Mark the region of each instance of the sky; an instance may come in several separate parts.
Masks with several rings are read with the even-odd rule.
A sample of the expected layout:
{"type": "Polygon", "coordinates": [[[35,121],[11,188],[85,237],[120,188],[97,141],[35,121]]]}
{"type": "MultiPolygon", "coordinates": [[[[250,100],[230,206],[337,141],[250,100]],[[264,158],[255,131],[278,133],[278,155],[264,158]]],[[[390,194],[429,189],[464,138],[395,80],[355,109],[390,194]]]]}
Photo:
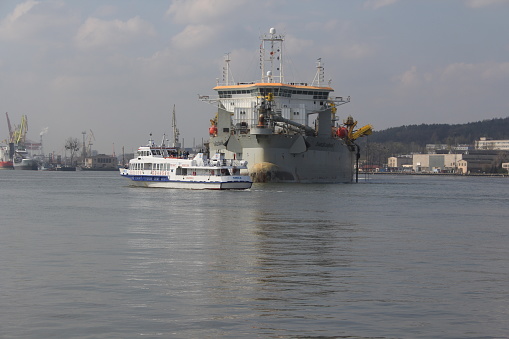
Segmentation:
{"type": "Polygon", "coordinates": [[[351,96],[351,102],[341,106],[338,113],[341,120],[351,114],[361,125],[372,124],[375,130],[414,124],[458,124],[509,116],[509,0],[180,0],[172,1],[96,0],[68,1],[58,0],[22,1],[0,0],[0,141],[9,137],[5,113],[9,114],[11,124],[20,124],[22,114],[28,117],[28,139],[38,142],[42,136],[45,153],[63,154],[66,139],[72,137],[82,141],[84,131],[97,151],[108,154],[134,151],[148,140],[151,132],[157,141],[171,134],[171,116],[174,104],[181,137],[186,147],[197,145],[208,138],[209,122],[216,112],[215,107],[198,99],[198,95],[213,95],[217,79],[221,78],[226,52],[231,56],[230,68],[236,83],[260,80],[258,54],[260,36],[273,27],[285,37],[285,78],[287,82],[312,82],[316,71],[316,61],[320,57],[325,68],[325,79],[331,81],[335,96],[351,96]]]}

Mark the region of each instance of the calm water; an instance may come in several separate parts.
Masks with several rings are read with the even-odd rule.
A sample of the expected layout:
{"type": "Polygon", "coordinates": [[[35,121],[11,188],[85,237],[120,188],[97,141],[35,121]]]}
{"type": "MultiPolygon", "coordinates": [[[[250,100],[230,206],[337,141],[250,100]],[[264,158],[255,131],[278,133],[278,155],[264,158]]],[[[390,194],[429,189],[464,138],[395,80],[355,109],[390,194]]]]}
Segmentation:
{"type": "Polygon", "coordinates": [[[354,185],[256,185],[249,191],[196,191],[132,188],[114,172],[46,172],[0,171],[0,338],[328,338],[509,338],[509,178],[378,176],[354,185]]]}

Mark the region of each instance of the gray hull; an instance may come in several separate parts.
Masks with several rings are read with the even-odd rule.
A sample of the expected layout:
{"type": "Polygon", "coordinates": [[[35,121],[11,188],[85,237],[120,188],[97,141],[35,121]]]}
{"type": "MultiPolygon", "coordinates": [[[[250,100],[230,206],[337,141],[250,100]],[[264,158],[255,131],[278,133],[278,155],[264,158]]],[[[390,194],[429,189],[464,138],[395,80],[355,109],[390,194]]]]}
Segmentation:
{"type": "Polygon", "coordinates": [[[22,161],[20,162],[14,162],[13,166],[15,170],[38,170],[38,164],[36,160],[30,159],[22,159],[22,161]]]}
{"type": "Polygon", "coordinates": [[[247,160],[249,174],[254,182],[290,182],[313,183],[349,183],[353,182],[355,154],[354,148],[346,146],[343,141],[338,139],[299,135],[251,134],[229,136],[227,140],[217,137],[211,138],[210,143],[211,152],[223,151],[241,154],[243,160],[247,160]]]}

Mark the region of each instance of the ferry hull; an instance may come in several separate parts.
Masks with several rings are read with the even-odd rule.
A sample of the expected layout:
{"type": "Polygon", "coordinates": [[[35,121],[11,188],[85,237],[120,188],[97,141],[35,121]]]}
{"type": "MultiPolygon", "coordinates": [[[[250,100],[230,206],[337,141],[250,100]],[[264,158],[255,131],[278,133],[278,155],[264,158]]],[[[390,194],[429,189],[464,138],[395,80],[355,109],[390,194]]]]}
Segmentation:
{"type": "Polygon", "coordinates": [[[252,182],[248,181],[185,181],[185,179],[181,180],[171,180],[166,176],[136,176],[124,174],[125,173],[121,169],[121,174],[124,178],[128,179],[131,185],[139,187],[160,188],[190,189],[199,190],[243,190],[251,188],[252,182]]]}
{"type": "Polygon", "coordinates": [[[248,172],[254,182],[278,182],[301,183],[353,183],[355,155],[354,148],[345,144],[342,140],[329,138],[295,135],[279,135],[270,134],[266,135],[231,135],[225,143],[219,138],[211,138],[211,152],[228,151],[236,153],[248,162],[248,172]]]}

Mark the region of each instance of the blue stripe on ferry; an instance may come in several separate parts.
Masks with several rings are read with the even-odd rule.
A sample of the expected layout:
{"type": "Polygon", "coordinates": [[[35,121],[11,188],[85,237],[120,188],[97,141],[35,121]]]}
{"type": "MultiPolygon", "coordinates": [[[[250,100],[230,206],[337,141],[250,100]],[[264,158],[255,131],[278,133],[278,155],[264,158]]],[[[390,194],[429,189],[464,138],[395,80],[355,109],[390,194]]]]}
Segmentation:
{"type": "Polygon", "coordinates": [[[170,181],[168,177],[166,176],[152,176],[134,175],[127,175],[131,180],[136,181],[149,181],[164,182],[168,182],[170,181]]]}

